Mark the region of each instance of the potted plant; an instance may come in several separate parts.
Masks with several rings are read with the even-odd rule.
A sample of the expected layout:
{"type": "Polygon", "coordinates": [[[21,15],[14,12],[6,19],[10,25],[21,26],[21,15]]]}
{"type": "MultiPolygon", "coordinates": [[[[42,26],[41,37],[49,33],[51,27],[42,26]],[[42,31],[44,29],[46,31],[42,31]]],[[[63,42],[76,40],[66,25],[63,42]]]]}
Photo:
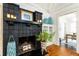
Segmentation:
{"type": "Polygon", "coordinates": [[[52,41],[52,40],[54,36],[55,32],[54,32],[51,34],[50,34],[46,31],[41,32],[39,35],[36,36],[38,41],[42,42],[41,43],[42,51],[43,56],[45,54],[43,53],[44,51],[47,52],[46,47],[46,42],[48,41],[52,41]]]}

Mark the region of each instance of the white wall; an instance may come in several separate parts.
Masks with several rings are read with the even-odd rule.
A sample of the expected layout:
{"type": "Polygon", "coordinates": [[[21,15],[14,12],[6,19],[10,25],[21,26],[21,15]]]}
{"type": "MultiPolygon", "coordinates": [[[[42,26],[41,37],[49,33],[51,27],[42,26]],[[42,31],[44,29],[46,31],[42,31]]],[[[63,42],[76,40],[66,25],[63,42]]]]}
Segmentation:
{"type": "Polygon", "coordinates": [[[3,8],[1,3],[0,5],[0,54],[2,57],[3,53],[3,8]]]}
{"type": "Polygon", "coordinates": [[[79,10],[77,13],[77,50],[76,48],[78,54],[79,52],[79,10]]]}
{"type": "Polygon", "coordinates": [[[67,34],[71,34],[76,33],[76,22],[77,18],[76,17],[76,13],[71,13],[73,14],[62,15],[64,16],[59,17],[58,21],[59,19],[59,24],[58,22],[59,26],[59,30],[58,28],[59,32],[59,37],[63,39],[64,39],[64,35],[67,34]]]}

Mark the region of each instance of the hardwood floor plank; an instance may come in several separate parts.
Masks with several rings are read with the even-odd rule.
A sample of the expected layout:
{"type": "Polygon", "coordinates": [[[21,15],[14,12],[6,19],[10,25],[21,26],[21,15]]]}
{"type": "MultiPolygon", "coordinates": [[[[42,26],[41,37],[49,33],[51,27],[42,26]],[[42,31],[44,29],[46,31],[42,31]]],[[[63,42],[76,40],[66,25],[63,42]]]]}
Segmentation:
{"type": "Polygon", "coordinates": [[[48,53],[47,56],[79,56],[79,54],[75,53],[77,52],[75,51],[74,50],[63,47],[56,45],[53,44],[53,45],[48,46],[47,49],[48,53]]]}

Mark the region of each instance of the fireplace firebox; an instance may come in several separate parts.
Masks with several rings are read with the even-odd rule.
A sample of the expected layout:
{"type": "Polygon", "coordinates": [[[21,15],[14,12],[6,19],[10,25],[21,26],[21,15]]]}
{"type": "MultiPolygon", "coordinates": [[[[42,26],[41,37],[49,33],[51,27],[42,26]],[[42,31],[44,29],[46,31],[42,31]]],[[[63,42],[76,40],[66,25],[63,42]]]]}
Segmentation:
{"type": "Polygon", "coordinates": [[[35,46],[35,36],[29,36],[27,37],[20,37],[19,40],[18,44],[19,46],[18,45],[19,50],[19,54],[23,54],[27,52],[29,52],[35,49],[36,49],[35,46]]]}
{"type": "Polygon", "coordinates": [[[18,46],[19,45],[18,48],[19,48],[19,55],[28,55],[24,53],[28,53],[29,55],[38,55],[38,54],[41,55],[41,45],[39,45],[40,48],[37,47],[37,41],[35,40],[36,38],[35,36],[21,37],[19,38],[18,46]],[[36,54],[33,54],[34,53],[34,51],[37,51],[37,53],[36,54]],[[37,51],[38,50],[38,51],[37,51]]]}

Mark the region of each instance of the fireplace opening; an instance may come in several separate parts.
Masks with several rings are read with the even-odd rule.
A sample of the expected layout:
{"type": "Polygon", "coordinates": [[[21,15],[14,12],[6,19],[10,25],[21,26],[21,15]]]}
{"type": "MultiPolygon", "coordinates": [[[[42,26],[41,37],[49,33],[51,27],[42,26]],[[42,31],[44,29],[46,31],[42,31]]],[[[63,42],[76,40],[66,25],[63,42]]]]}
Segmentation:
{"type": "Polygon", "coordinates": [[[25,42],[27,42],[27,37],[20,37],[19,40],[18,44],[19,42],[19,46],[23,44],[25,42]]]}
{"type": "Polygon", "coordinates": [[[35,42],[36,42],[35,36],[30,36],[26,37],[19,37],[19,43],[18,41],[19,49],[19,55],[22,54],[35,50],[36,49],[35,45],[36,46],[35,42]]]}

